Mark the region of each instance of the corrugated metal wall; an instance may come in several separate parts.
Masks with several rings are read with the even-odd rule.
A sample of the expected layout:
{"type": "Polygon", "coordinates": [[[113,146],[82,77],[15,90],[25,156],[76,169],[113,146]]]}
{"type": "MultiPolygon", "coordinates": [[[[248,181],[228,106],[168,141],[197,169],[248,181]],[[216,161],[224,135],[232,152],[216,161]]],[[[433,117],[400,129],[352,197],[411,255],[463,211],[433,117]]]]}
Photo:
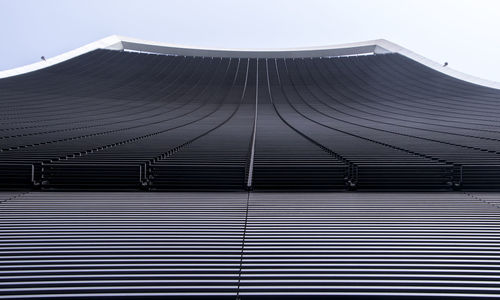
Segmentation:
{"type": "Polygon", "coordinates": [[[344,57],[285,59],[258,59],[171,56],[96,50],[49,68],[0,80],[0,189],[89,190],[173,190],[182,191],[205,190],[391,190],[395,191],[408,190],[500,190],[500,133],[498,121],[500,110],[500,91],[463,82],[428,68],[398,54],[391,54],[344,57]]]}
{"type": "Polygon", "coordinates": [[[100,193],[30,192],[26,193],[1,193],[0,214],[0,298],[53,297],[95,297],[196,296],[237,298],[292,296],[402,296],[500,296],[500,194],[430,193],[135,193],[100,193]]]}

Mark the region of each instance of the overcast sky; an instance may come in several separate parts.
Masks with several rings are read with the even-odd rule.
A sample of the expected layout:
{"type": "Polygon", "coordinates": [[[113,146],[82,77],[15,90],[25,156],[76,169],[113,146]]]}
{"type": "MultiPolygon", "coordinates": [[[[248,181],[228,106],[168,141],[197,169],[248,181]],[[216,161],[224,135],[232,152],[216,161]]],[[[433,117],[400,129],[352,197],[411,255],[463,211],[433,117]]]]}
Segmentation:
{"type": "Polygon", "coordinates": [[[0,0],[0,71],[39,61],[41,55],[51,57],[113,34],[155,41],[203,47],[246,48],[275,48],[328,45],[382,38],[387,39],[438,62],[449,62],[449,66],[460,71],[486,79],[500,81],[500,1],[494,0],[417,0],[413,1],[397,0],[291,0],[283,1],[263,0],[241,1],[233,0],[165,1],[47,0],[0,0]]]}

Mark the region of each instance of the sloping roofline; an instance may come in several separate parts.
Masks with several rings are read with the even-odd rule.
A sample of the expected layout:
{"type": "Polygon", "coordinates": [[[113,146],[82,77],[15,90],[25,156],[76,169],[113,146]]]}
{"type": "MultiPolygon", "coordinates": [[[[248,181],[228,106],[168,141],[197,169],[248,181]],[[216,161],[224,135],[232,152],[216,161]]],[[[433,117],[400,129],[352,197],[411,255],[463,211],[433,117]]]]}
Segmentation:
{"type": "Polygon", "coordinates": [[[51,58],[25,66],[3,71],[0,71],[0,78],[4,78],[34,71],[57,64],[96,49],[125,50],[161,54],[193,56],[226,57],[255,58],[288,58],[311,57],[329,57],[366,54],[398,53],[430,68],[455,78],[475,84],[496,89],[500,89],[500,82],[496,82],[479,78],[451,69],[389,41],[382,39],[328,46],[299,48],[275,49],[228,49],[220,48],[216,49],[191,47],[158,42],[154,42],[115,35],[113,35],[84,46],[51,58]]]}

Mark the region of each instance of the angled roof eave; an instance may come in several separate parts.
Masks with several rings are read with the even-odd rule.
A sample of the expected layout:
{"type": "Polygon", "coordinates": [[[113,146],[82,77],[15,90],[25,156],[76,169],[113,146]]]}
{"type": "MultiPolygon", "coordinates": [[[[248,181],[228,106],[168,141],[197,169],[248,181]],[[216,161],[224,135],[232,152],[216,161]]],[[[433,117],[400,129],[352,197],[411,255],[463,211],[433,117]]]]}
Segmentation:
{"type": "Polygon", "coordinates": [[[457,71],[426,58],[394,43],[381,39],[353,43],[316,47],[312,47],[277,49],[242,49],[208,48],[200,48],[157,42],[148,41],[115,35],[113,35],[54,57],[25,66],[3,71],[0,71],[0,78],[8,77],[22,74],[45,68],[97,49],[125,50],[152,53],[163,54],[193,56],[228,57],[261,58],[281,58],[326,57],[354,55],[373,53],[377,54],[386,53],[398,53],[428,67],[437,71],[458,79],[475,84],[496,89],[500,89],[500,82],[496,82],[479,78],[457,71]]]}
{"type": "Polygon", "coordinates": [[[401,46],[391,42],[384,39],[377,40],[377,45],[383,48],[392,53],[397,53],[415,61],[437,71],[460,80],[479,85],[496,89],[500,89],[500,82],[493,81],[480,78],[467,74],[461,72],[448,67],[427,58],[412,51],[401,46]]]}
{"type": "Polygon", "coordinates": [[[114,35],[99,40],[75,49],[45,60],[24,66],[2,71],[0,71],[0,79],[3,78],[19,75],[42,69],[65,61],[97,49],[114,49],[119,50],[123,49],[121,45],[121,41],[118,36],[114,35]]]}

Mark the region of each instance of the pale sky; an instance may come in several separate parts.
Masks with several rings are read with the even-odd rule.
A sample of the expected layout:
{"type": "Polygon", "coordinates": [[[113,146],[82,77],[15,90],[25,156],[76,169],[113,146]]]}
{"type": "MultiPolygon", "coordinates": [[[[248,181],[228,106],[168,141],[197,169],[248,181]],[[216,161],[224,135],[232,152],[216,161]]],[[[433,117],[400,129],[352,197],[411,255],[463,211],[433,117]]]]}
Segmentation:
{"type": "Polygon", "coordinates": [[[117,0],[0,0],[0,71],[40,61],[40,56],[51,57],[113,34],[154,41],[202,47],[245,48],[278,48],[319,46],[384,38],[441,63],[447,61],[451,68],[482,78],[500,82],[500,1],[496,0],[398,0],[287,0],[254,0],[250,1],[224,0],[137,1],[117,0]]]}

